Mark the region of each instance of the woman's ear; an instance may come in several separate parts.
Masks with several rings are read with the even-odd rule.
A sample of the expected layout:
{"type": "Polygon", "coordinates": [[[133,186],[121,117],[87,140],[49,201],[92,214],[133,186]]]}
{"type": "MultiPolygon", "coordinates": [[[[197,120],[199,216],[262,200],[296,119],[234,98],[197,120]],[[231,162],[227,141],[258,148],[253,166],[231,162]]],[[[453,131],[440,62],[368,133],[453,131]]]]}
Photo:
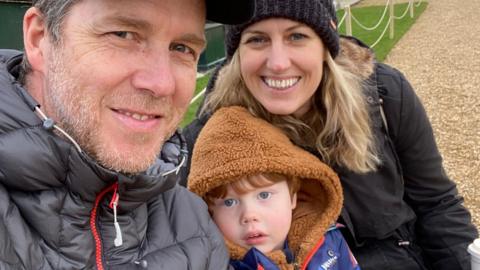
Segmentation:
{"type": "Polygon", "coordinates": [[[335,20],[330,20],[331,27],[335,30],[337,30],[337,26],[335,22],[333,21],[335,20]]]}
{"type": "Polygon", "coordinates": [[[43,14],[35,7],[30,7],[26,12],[24,16],[23,23],[23,29],[24,47],[26,55],[31,67],[35,71],[44,72],[45,54],[45,48],[47,36],[47,31],[45,22],[43,14]]]}

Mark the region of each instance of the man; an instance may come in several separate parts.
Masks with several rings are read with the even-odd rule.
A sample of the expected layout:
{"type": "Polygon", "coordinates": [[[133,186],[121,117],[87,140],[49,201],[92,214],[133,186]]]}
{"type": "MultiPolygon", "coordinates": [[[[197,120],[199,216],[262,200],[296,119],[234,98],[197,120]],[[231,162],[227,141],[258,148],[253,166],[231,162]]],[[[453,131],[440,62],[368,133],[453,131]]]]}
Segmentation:
{"type": "Polygon", "coordinates": [[[220,235],[201,200],[176,184],[176,173],[184,157],[181,137],[173,133],[187,108],[193,93],[198,58],[205,45],[204,28],[205,18],[225,23],[239,23],[251,17],[253,1],[168,0],[36,0],[25,15],[23,28],[25,53],[3,50],[0,54],[0,269],[133,269],[138,268],[161,269],[225,269],[228,264],[228,257],[220,235]]]}

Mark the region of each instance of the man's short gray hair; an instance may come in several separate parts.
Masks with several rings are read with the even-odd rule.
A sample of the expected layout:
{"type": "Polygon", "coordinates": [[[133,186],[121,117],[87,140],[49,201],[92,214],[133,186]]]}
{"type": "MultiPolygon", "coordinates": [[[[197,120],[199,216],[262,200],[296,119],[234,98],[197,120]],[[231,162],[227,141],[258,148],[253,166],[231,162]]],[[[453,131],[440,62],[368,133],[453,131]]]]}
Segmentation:
{"type": "Polygon", "coordinates": [[[34,7],[38,8],[43,15],[48,32],[51,36],[53,42],[57,42],[61,40],[61,34],[62,24],[64,19],[70,10],[73,5],[82,0],[33,0],[32,2],[34,7]]]}
{"type": "MultiPolygon", "coordinates": [[[[53,43],[58,44],[61,40],[62,25],[65,18],[73,5],[77,3],[82,0],[32,0],[32,5],[38,9],[43,15],[45,24],[47,29],[47,33],[50,37],[53,43]]],[[[25,76],[31,71],[31,67],[26,55],[24,55],[19,80],[21,83],[25,83],[25,76]]]]}

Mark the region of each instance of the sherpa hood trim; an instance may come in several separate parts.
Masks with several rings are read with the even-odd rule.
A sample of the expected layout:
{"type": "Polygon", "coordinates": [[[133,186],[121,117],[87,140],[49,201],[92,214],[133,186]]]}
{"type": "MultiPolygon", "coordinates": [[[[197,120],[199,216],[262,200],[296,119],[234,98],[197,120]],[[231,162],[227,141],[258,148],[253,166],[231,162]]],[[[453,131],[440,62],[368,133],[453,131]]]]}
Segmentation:
{"type": "MultiPolygon", "coordinates": [[[[188,183],[190,190],[203,197],[210,190],[235,180],[242,176],[263,173],[276,173],[291,176],[298,176],[301,180],[301,187],[297,197],[297,206],[293,213],[293,219],[288,238],[290,247],[295,254],[297,261],[302,262],[330,225],[334,224],[338,217],[342,206],[343,196],[338,177],[333,170],[313,155],[294,145],[281,130],[261,119],[253,116],[243,107],[233,106],[219,109],[210,119],[200,133],[193,151],[192,162],[188,183]]],[[[227,241],[232,259],[242,259],[247,250],[227,241]]],[[[279,264],[283,264],[284,256],[267,254],[279,264]]]]}

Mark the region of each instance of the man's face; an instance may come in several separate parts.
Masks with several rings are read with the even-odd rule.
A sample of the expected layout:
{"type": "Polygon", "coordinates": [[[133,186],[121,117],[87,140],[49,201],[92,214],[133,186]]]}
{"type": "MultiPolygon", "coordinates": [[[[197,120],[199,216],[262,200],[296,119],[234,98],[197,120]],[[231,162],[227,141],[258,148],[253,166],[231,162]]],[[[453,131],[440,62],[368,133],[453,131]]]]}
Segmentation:
{"type": "Polygon", "coordinates": [[[44,54],[45,68],[42,91],[42,108],[79,142],[80,146],[107,168],[130,173],[142,171],[152,164],[165,140],[174,132],[189,104],[195,87],[196,69],[198,58],[205,45],[204,34],[205,10],[203,1],[193,0],[84,0],[73,6],[64,21],[60,44],[55,44],[48,40],[44,54]]]}

